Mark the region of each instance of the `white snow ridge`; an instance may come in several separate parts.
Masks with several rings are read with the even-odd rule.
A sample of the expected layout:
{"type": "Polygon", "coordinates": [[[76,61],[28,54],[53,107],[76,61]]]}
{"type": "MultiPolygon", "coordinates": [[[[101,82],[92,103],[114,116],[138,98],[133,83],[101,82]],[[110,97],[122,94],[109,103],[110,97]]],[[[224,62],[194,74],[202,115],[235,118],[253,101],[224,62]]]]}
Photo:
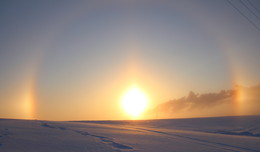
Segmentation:
{"type": "Polygon", "coordinates": [[[238,117],[227,117],[205,118],[181,119],[148,120],[128,121],[84,121],[64,122],[50,121],[28,120],[0,119],[0,152],[140,152],[221,152],[225,151],[246,152],[260,152],[260,116],[242,116],[238,117]]]}

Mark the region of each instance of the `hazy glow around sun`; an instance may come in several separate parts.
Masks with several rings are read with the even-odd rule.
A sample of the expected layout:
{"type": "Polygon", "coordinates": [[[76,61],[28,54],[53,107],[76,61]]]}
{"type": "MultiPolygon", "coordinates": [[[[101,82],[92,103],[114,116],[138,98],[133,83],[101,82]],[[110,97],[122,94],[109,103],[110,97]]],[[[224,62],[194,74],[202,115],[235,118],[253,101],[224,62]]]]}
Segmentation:
{"type": "Polygon", "coordinates": [[[122,104],[123,108],[125,111],[126,112],[134,118],[138,118],[143,111],[144,111],[147,106],[148,102],[147,98],[143,92],[137,88],[135,87],[132,88],[126,92],[124,96],[123,95],[122,104]]]}

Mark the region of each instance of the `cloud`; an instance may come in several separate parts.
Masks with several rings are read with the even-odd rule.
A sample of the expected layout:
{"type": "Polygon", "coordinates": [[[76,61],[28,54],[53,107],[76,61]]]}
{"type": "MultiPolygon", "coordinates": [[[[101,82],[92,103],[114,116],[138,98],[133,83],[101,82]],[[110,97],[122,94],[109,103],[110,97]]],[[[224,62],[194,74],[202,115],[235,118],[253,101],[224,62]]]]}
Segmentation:
{"type": "Polygon", "coordinates": [[[256,115],[260,114],[259,110],[260,108],[260,84],[251,87],[237,86],[232,90],[222,90],[217,93],[206,93],[200,94],[190,91],[188,95],[178,99],[174,99],[159,105],[154,109],[148,112],[149,114],[154,116],[157,118],[185,117],[202,117],[213,116],[236,115],[256,115]]]}

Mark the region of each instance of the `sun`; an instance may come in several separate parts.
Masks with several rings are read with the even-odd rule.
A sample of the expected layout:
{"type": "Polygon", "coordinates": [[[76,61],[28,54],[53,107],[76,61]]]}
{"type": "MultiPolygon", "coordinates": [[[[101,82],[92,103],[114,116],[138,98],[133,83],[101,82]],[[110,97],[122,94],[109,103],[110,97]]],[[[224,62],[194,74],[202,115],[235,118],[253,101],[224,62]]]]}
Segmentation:
{"type": "Polygon", "coordinates": [[[148,103],[147,97],[146,96],[141,90],[136,87],[132,87],[131,89],[126,92],[122,99],[122,106],[125,111],[126,112],[135,119],[137,119],[145,109],[147,107],[148,103]]]}

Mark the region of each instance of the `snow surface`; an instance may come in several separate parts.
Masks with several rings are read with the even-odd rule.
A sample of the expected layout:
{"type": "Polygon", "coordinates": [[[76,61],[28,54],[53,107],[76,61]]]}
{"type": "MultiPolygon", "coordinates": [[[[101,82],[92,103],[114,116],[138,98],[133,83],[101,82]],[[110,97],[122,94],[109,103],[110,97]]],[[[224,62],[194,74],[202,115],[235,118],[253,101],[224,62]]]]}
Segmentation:
{"type": "Polygon", "coordinates": [[[0,119],[0,152],[136,152],[134,151],[146,152],[212,152],[233,151],[238,152],[242,151],[247,152],[260,152],[260,116],[245,116],[241,117],[229,117],[207,118],[183,119],[153,120],[125,121],[83,121],[65,122],[51,121],[29,120],[0,119]]]}

